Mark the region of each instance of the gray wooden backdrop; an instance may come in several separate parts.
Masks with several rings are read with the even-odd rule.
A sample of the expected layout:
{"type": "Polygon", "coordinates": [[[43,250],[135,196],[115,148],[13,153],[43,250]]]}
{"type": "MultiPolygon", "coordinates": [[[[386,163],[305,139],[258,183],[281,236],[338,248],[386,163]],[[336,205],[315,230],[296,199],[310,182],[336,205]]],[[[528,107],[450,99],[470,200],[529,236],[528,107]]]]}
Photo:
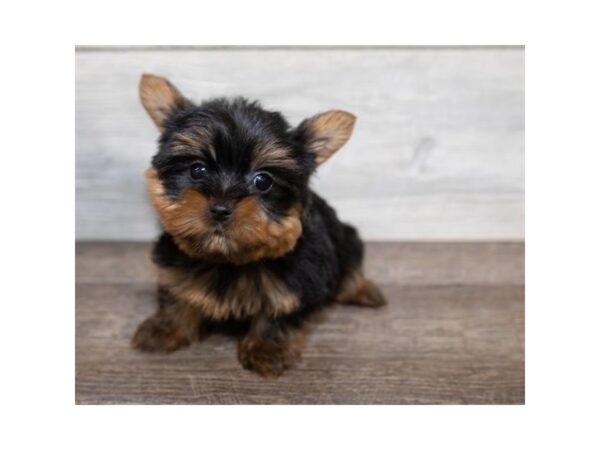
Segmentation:
{"type": "Polygon", "coordinates": [[[195,100],[224,95],[242,95],[261,100],[265,107],[281,110],[293,124],[314,113],[334,108],[353,111],[359,118],[351,141],[320,169],[312,185],[333,204],[344,219],[357,225],[364,237],[374,240],[509,240],[524,238],[524,49],[520,47],[494,48],[249,48],[86,47],[76,49],[76,238],[82,240],[148,240],[158,233],[157,221],[147,200],[143,174],[154,151],[158,133],[140,105],[136,88],[141,74],[146,71],[168,77],[185,94],[195,100]]]}

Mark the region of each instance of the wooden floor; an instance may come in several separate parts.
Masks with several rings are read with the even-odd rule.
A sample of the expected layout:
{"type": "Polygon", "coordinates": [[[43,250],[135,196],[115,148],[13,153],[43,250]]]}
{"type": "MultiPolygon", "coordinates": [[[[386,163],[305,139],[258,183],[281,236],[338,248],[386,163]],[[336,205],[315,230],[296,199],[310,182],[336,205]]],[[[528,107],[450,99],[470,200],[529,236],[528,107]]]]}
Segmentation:
{"type": "Polygon", "coordinates": [[[236,358],[236,344],[232,337],[215,335],[191,347],[169,355],[140,354],[129,347],[129,340],[138,323],[155,310],[153,272],[149,257],[149,243],[79,243],[76,248],[76,403],[81,404],[518,404],[524,403],[524,247],[522,243],[372,243],[367,246],[366,272],[382,286],[390,305],[378,310],[334,306],[318,318],[309,335],[303,359],[298,367],[276,380],[264,379],[241,368],[236,358]]]}

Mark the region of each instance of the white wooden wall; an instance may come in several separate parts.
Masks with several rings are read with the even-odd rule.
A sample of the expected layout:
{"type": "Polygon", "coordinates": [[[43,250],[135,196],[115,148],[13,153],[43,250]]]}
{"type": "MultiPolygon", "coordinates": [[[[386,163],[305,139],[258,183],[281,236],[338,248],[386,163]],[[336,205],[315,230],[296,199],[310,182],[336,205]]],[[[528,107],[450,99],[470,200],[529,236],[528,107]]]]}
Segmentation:
{"type": "Polygon", "coordinates": [[[376,240],[501,240],[524,239],[524,48],[394,48],[77,48],[76,53],[76,238],[83,240],[147,240],[157,235],[157,222],[147,200],[143,174],[155,149],[157,132],[138,101],[137,84],[143,71],[168,77],[183,93],[196,100],[217,96],[242,95],[259,100],[268,108],[281,110],[293,124],[312,114],[332,108],[352,110],[359,118],[351,141],[320,169],[312,185],[336,207],[342,219],[356,224],[365,238],[376,240]]]}

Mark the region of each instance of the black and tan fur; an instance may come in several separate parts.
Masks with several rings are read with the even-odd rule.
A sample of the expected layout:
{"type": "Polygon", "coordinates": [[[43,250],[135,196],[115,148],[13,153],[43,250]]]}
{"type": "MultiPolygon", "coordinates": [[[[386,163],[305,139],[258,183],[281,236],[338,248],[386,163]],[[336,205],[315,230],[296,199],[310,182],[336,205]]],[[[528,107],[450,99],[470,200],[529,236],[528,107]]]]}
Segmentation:
{"type": "Polygon", "coordinates": [[[304,342],[303,325],[309,314],[331,302],[378,307],[385,301],[377,287],[362,275],[363,246],[354,228],[339,221],[333,209],[308,187],[311,174],[349,139],[356,118],[343,110],[318,114],[292,129],[280,113],[265,110],[256,103],[239,98],[210,100],[197,105],[187,99],[164,78],[144,74],[140,84],[140,97],[145,108],[160,131],[159,149],[146,173],[151,200],[160,218],[164,232],[154,246],[153,259],[158,269],[158,311],[138,327],[131,343],[139,350],[169,352],[190,344],[213,330],[232,330],[241,335],[238,350],[241,365],[265,376],[277,376],[299,360],[304,342]]]}

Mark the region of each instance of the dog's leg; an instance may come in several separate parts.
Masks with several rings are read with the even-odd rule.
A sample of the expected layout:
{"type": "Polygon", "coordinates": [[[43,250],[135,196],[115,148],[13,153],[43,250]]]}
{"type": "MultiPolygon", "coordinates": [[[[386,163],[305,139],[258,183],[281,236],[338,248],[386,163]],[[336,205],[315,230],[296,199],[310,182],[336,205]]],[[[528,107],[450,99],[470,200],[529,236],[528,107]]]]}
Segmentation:
{"type": "Polygon", "coordinates": [[[254,319],[249,332],[240,340],[238,348],[238,357],[244,368],[254,371],[265,377],[278,377],[287,369],[291,367],[300,359],[304,343],[304,330],[287,324],[280,320],[261,316],[254,319]]]}
{"type": "Polygon", "coordinates": [[[374,307],[379,307],[385,305],[386,301],[383,295],[377,286],[372,282],[364,277],[364,276],[358,269],[348,274],[343,280],[334,301],[341,304],[374,307]]]}
{"type": "Polygon", "coordinates": [[[131,341],[132,346],[137,349],[150,352],[171,352],[188,345],[198,338],[200,326],[200,317],[198,311],[193,307],[186,303],[179,301],[170,294],[166,289],[159,287],[158,291],[159,307],[158,311],[139,325],[131,341]]]}

